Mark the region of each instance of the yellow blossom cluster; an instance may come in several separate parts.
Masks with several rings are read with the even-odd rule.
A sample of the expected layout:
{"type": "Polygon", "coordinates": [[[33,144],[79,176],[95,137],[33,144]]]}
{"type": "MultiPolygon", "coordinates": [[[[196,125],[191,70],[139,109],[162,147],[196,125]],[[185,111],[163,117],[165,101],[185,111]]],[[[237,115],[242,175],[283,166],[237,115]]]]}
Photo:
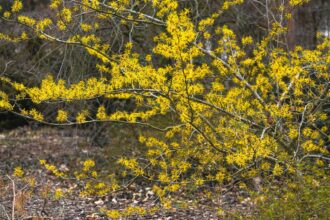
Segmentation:
{"type": "Polygon", "coordinates": [[[63,110],[59,110],[58,113],[58,114],[56,118],[57,121],[60,122],[66,122],[68,120],[68,116],[67,112],[63,110]]]}
{"type": "Polygon", "coordinates": [[[31,27],[35,25],[36,24],[36,20],[27,16],[21,15],[17,17],[18,22],[19,22],[28,26],[32,26],[31,27]]]}
{"type": "Polygon", "coordinates": [[[66,175],[66,174],[62,172],[54,165],[47,163],[46,160],[40,160],[39,162],[41,166],[42,166],[47,170],[51,172],[53,174],[58,177],[65,177],[66,175]]]}
{"type": "Polygon", "coordinates": [[[5,92],[1,91],[0,92],[0,109],[11,110],[13,109],[13,107],[11,103],[9,102],[9,98],[7,94],[5,92]]]}
{"type": "MultiPolygon", "coordinates": [[[[28,110],[14,106],[14,100],[30,99],[34,105],[63,102],[68,106],[77,102],[85,104],[92,100],[131,101],[135,108],[128,110],[124,103],[112,112],[102,103],[92,108],[86,106],[71,115],[65,107],[59,109],[55,118],[58,123],[84,123],[92,121],[122,122],[148,126],[162,133],[141,132],[139,139],[141,145],[145,146],[143,159],[123,157],[117,161],[123,168],[123,176],[141,177],[154,183],[153,190],[167,206],[171,205],[164,197],[185,187],[189,184],[198,187],[209,182],[232,183],[241,178],[252,178],[256,176],[283,176],[286,172],[292,173],[305,161],[324,158],[327,153],[324,146],[329,137],[329,125],[317,126],[328,119],[325,110],[330,97],[329,86],[330,40],[320,35],[315,50],[309,50],[299,47],[289,50],[277,42],[286,38],[286,26],[278,21],[270,21],[268,33],[260,39],[240,35],[228,25],[221,25],[221,13],[236,5],[244,3],[244,0],[227,0],[222,4],[219,12],[205,16],[200,20],[193,18],[194,10],[177,0],[157,0],[133,1],[82,1],[78,3],[64,4],[57,0],[51,0],[50,7],[54,10],[55,22],[60,33],[68,38],[60,39],[50,31],[53,24],[49,18],[34,19],[24,15],[17,15],[17,21],[35,30],[36,35],[42,33],[49,36],[42,40],[82,47],[91,58],[95,58],[95,69],[101,76],[71,81],[61,77],[55,80],[51,73],[36,86],[26,86],[6,78],[0,78],[1,83],[8,84],[16,91],[15,95],[0,92],[0,108],[15,112],[38,121],[53,122],[35,108],[28,110]],[[156,32],[146,54],[139,54],[141,45],[130,39],[122,43],[118,53],[113,52],[113,45],[109,44],[109,37],[95,30],[108,27],[104,23],[118,19],[118,26],[133,28],[143,26],[147,31],[156,32]],[[156,12],[151,16],[135,9],[143,4],[156,12]],[[95,19],[95,23],[75,18],[88,13],[95,19]],[[77,31],[72,34],[70,25],[77,31]],[[154,24],[160,29],[151,29],[154,24]]],[[[87,160],[75,177],[80,180],[85,180],[81,195],[104,195],[120,186],[111,178],[110,184],[96,180],[101,174],[95,170],[95,161],[87,160]]],[[[125,215],[117,210],[107,210],[106,214],[113,219],[125,215]]],[[[44,166],[58,176],[64,175],[54,166],[42,161],[44,166]]],[[[19,1],[15,2],[11,13],[2,15],[7,18],[20,11],[19,1]]],[[[284,1],[294,7],[307,1],[284,1]]],[[[0,35],[1,40],[10,41],[8,35],[0,35]]],[[[137,210],[127,210],[129,214],[137,210]]]]}
{"type": "Polygon", "coordinates": [[[17,166],[19,167],[15,167],[13,175],[17,177],[23,177],[24,173],[23,169],[21,168],[23,167],[17,166]]]}
{"type": "Polygon", "coordinates": [[[147,209],[142,207],[136,206],[130,206],[120,211],[118,210],[113,209],[111,210],[105,209],[101,209],[102,212],[106,214],[106,216],[112,219],[118,219],[128,217],[134,215],[145,216],[143,215],[150,214],[154,214],[159,208],[156,206],[149,209],[149,208],[147,209]]]}
{"type": "Polygon", "coordinates": [[[80,196],[90,196],[94,195],[101,196],[107,195],[110,192],[118,189],[119,187],[118,183],[117,183],[116,179],[113,178],[113,175],[109,175],[102,180],[98,180],[99,175],[97,171],[95,169],[95,161],[90,159],[83,161],[83,165],[81,169],[74,172],[75,177],[81,182],[83,183],[83,188],[80,192],[80,196]]]}
{"type": "Polygon", "coordinates": [[[11,10],[13,13],[18,12],[23,8],[23,4],[21,0],[14,0],[11,10]]]}

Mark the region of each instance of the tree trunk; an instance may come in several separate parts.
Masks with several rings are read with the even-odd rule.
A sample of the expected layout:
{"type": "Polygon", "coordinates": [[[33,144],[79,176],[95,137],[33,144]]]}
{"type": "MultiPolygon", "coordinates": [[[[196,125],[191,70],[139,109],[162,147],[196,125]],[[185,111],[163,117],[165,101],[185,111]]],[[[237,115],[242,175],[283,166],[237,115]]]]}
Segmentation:
{"type": "Polygon", "coordinates": [[[321,20],[321,15],[320,10],[325,0],[312,0],[307,4],[305,4],[294,9],[292,13],[292,17],[289,21],[288,26],[288,30],[287,41],[289,49],[291,50],[298,45],[303,47],[306,49],[314,49],[317,43],[317,33],[319,24],[321,20]]]}

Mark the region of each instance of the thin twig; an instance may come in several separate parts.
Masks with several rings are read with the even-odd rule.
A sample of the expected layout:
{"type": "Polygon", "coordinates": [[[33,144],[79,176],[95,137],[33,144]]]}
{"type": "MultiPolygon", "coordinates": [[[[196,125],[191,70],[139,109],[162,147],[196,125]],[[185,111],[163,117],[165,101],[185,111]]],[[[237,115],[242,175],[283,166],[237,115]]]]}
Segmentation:
{"type": "Polygon", "coordinates": [[[15,220],[15,212],[16,196],[16,188],[14,180],[8,175],[6,175],[8,179],[12,182],[12,190],[13,194],[12,205],[12,220],[15,220]]]}
{"type": "Polygon", "coordinates": [[[305,115],[308,105],[309,104],[307,104],[304,109],[304,111],[303,111],[301,120],[298,131],[298,136],[297,145],[296,149],[294,153],[294,157],[295,159],[297,155],[300,148],[301,131],[304,121],[305,115]]]}
{"type": "Polygon", "coordinates": [[[10,217],[7,212],[5,208],[1,203],[0,206],[1,206],[3,210],[5,215],[6,215],[7,219],[10,220],[10,217]]]}
{"type": "Polygon", "coordinates": [[[322,155],[320,154],[308,154],[304,156],[298,161],[300,162],[305,159],[308,158],[316,158],[325,160],[330,161],[330,158],[322,155]]]}

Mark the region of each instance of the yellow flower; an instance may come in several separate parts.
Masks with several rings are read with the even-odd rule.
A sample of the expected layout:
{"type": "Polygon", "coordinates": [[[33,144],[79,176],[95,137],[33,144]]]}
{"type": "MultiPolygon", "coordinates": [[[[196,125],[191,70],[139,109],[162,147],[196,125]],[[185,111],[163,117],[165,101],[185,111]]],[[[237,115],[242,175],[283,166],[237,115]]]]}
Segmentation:
{"type": "Polygon", "coordinates": [[[56,9],[60,6],[61,2],[61,0],[51,0],[50,8],[52,9],[56,9]]]}
{"type": "Polygon", "coordinates": [[[102,120],[106,120],[107,118],[106,110],[104,106],[100,106],[98,109],[96,117],[98,118],[96,119],[102,120]]]}
{"type": "Polygon", "coordinates": [[[77,123],[82,123],[86,122],[86,115],[87,115],[85,111],[78,113],[77,117],[76,118],[77,123]]]}
{"type": "Polygon", "coordinates": [[[91,170],[89,169],[95,166],[95,162],[94,161],[89,159],[89,160],[84,161],[83,165],[83,169],[85,172],[91,170]]]}
{"type": "Polygon", "coordinates": [[[172,185],[171,185],[167,187],[168,191],[173,192],[178,191],[180,189],[180,185],[178,184],[174,184],[172,185]]]}
{"type": "Polygon", "coordinates": [[[291,6],[296,6],[301,5],[308,2],[310,0],[290,0],[289,2],[291,6]]]}
{"type": "Polygon", "coordinates": [[[60,12],[58,16],[64,21],[68,23],[71,22],[72,18],[72,13],[70,9],[68,8],[63,8],[61,12],[60,12]]]}
{"type": "Polygon", "coordinates": [[[222,183],[225,178],[225,173],[221,171],[219,171],[216,175],[216,177],[215,177],[218,182],[222,183]]]}
{"type": "Polygon", "coordinates": [[[147,57],[145,58],[147,62],[151,62],[152,60],[152,56],[149,54],[145,56],[147,57]]]}
{"type": "Polygon", "coordinates": [[[58,113],[57,117],[56,118],[57,121],[60,122],[66,122],[68,118],[68,116],[67,112],[63,110],[59,110],[58,113]]]}
{"type": "Polygon", "coordinates": [[[117,210],[108,210],[105,212],[108,217],[112,219],[119,219],[121,216],[120,212],[117,210]]]}
{"type": "Polygon", "coordinates": [[[25,177],[25,182],[31,187],[35,187],[36,183],[36,181],[34,177],[27,177],[26,179],[25,177]]]}
{"type": "Polygon", "coordinates": [[[54,197],[56,200],[60,199],[64,197],[64,193],[63,193],[62,189],[58,188],[55,190],[54,197]]]}
{"type": "Polygon", "coordinates": [[[18,16],[17,20],[21,23],[22,23],[28,26],[34,26],[36,22],[36,20],[27,16],[19,15],[21,16],[18,16]]]}
{"type": "Polygon", "coordinates": [[[37,120],[38,121],[42,121],[44,120],[44,116],[38,111],[35,109],[31,109],[29,113],[33,119],[37,120]]]}
{"type": "Polygon", "coordinates": [[[14,176],[19,177],[23,177],[24,173],[24,172],[21,166],[17,166],[19,167],[15,167],[14,172],[14,176]]]}
{"type": "Polygon", "coordinates": [[[83,31],[86,32],[90,31],[92,29],[92,25],[85,23],[81,23],[80,26],[83,31]]]}
{"type": "Polygon", "coordinates": [[[23,8],[23,5],[21,1],[19,0],[15,0],[12,6],[11,10],[13,13],[18,12],[23,8]]]}
{"type": "Polygon", "coordinates": [[[242,44],[245,45],[252,44],[253,42],[253,38],[250,36],[246,37],[243,37],[242,40],[242,44]]]}
{"type": "Polygon", "coordinates": [[[41,20],[37,23],[36,27],[38,31],[44,31],[44,29],[52,24],[52,20],[48,18],[46,18],[41,20]]]}
{"type": "Polygon", "coordinates": [[[273,169],[273,175],[275,176],[279,176],[283,173],[283,169],[282,166],[281,166],[277,163],[276,163],[273,169]]]}
{"type": "Polygon", "coordinates": [[[91,176],[95,178],[99,175],[98,174],[96,171],[92,171],[91,176]]]}
{"type": "Polygon", "coordinates": [[[59,30],[62,31],[66,30],[67,28],[66,24],[62,21],[60,20],[59,22],[58,20],[56,24],[59,30]]]}
{"type": "MultiPolygon", "coordinates": [[[[28,36],[26,32],[24,32],[26,31],[22,32],[21,37],[22,40],[27,40],[28,38],[28,36]]],[[[22,84],[22,86],[23,86],[23,85],[22,84]]]]}
{"type": "Polygon", "coordinates": [[[3,15],[3,17],[8,18],[12,15],[11,14],[9,11],[5,11],[3,15]]]}

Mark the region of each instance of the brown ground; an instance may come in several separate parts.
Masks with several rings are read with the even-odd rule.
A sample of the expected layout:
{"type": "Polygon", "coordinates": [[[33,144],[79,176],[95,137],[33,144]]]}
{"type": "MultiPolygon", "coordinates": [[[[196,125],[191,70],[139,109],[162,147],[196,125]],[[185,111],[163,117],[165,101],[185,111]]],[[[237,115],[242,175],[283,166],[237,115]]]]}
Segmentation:
{"type": "MultiPolygon", "coordinates": [[[[121,209],[131,205],[137,205],[149,208],[157,206],[159,201],[151,192],[150,187],[139,184],[133,184],[128,190],[120,191],[104,197],[81,198],[76,194],[79,188],[74,180],[59,180],[49,173],[45,172],[39,164],[39,159],[43,159],[64,169],[76,168],[85,158],[92,158],[107,167],[108,170],[115,169],[113,165],[116,158],[127,151],[132,152],[134,143],[133,138],[127,138],[135,135],[136,131],[130,127],[110,134],[109,147],[101,148],[90,143],[90,135],[87,135],[86,131],[74,129],[58,129],[41,127],[33,129],[24,127],[0,134],[0,220],[12,219],[13,205],[13,185],[15,190],[14,212],[16,219],[32,219],[36,220],[49,219],[65,219],[69,220],[78,219],[92,220],[97,219],[107,219],[99,210],[103,207],[110,209],[121,209]],[[33,189],[31,196],[26,193],[32,190],[28,185],[12,175],[15,166],[22,166],[25,171],[25,175],[36,178],[36,185],[33,189]],[[72,193],[64,199],[56,200],[49,197],[45,198],[41,197],[41,191],[46,190],[51,191],[58,187],[72,189],[72,193]],[[122,151],[118,151],[118,146],[125,146],[122,151]]],[[[218,213],[219,208],[226,210],[227,215],[238,210],[247,213],[251,206],[248,199],[241,199],[238,203],[238,197],[247,197],[243,192],[232,190],[225,193],[214,193],[207,196],[203,193],[196,195],[185,195],[185,200],[189,202],[186,208],[180,207],[179,200],[176,208],[169,210],[161,210],[152,215],[142,216],[133,216],[129,219],[223,219],[218,213]]]]}

